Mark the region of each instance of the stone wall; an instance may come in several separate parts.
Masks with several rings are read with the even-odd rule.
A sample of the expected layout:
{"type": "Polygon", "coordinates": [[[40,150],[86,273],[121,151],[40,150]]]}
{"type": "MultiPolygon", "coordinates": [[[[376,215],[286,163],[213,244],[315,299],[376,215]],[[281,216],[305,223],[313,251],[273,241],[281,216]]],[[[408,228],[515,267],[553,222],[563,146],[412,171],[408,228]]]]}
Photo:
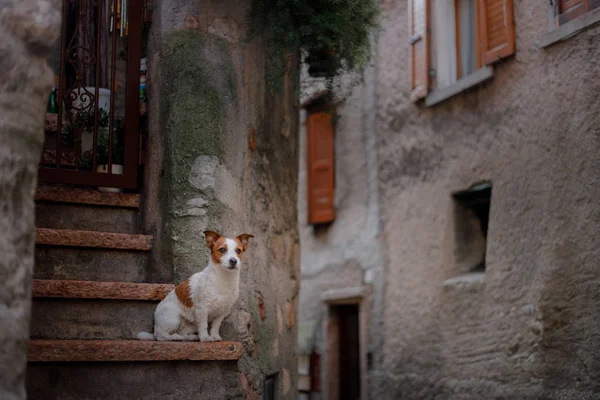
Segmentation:
{"type": "Polygon", "coordinates": [[[265,45],[260,39],[246,42],[247,18],[251,2],[223,1],[188,2],[175,0],[158,4],[154,13],[149,46],[149,105],[150,109],[149,156],[146,169],[145,219],[146,229],[155,235],[157,244],[153,257],[153,280],[180,282],[206,266],[208,255],[202,232],[210,228],[230,237],[246,232],[254,235],[241,274],[240,298],[231,316],[224,321],[221,335],[226,340],[241,340],[246,351],[237,369],[206,369],[205,376],[220,381],[229,388],[227,398],[258,399],[262,393],[265,377],[276,374],[281,399],[293,399],[296,386],[295,379],[296,336],[295,317],[299,284],[299,241],[296,221],[297,163],[297,109],[295,105],[296,75],[285,77],[283,94],[272,94],[266,90],[264,81],[265,45]]]}
{"type": "Polygon", "coordinates": [[[44,115],[52,82],[52,72],[46,61],[57,38],[61,19],[57,2],[39,1],[3,1],[0,7],[0,57],[2,61],[3,71],[0,81],[0,162],[0,325],[0,398],[7,400],[26,400],[25,380],[31,309],[31,282],[34,264],[35,226],[34,196],[37,183],[37,174],[44,136],[44,115]]]}
{"type": "Polygon", "coordinates": [[[432,108],[409,103],[409,40],[407,2],[392,0],[383,2],[385,19],[380,37],[377,71],[377,125],[380,193],[386,261],[383,364],[377,375],[377,399],[597,399],[599,390],[600,346],[598,247],[600,146],[600,64],[599,27],[595,27],[543,50],[536,43],[547,28],[547,1],[515,1],[516,55],[495,65],[493,79],[479,88],[458,95],[432,108]],[[484,179],[493,183],[485,274],[467,274],[455,265],[454,215],[451,194],[484,179]]]}

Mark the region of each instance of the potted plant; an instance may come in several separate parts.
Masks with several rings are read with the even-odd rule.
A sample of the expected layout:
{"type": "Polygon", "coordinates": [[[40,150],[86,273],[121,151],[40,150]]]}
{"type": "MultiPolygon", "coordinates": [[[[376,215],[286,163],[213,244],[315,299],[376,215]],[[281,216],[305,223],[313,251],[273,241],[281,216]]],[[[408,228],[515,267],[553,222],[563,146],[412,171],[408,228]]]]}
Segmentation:
{"type": "MultiPolygon", "coordinates": [[[[84,132],[92,137],[93,142],[93,132],[95,121],[95,116],[94,112],[80,111],[73,114],[72,121],[65,124],[62,133],[62,146],[69,148],[75,148],[75,136],[79,134],[80,138],[84,132]]],[[[104,173],[108,173],[109,153],[109,115],[103,108],[99,108],[98,113],[98,128],[96,152],[96,172],[104,173]]],[[[113,123],[111,173],[116,174],[123,174],[124,150],[123,144],[124,140],[121,120],[115,119],[113,123]]],[[[77,164],[79,170],[92,170],[93,160],[92,156],[93,152],[93,143],[89,143],[88,150],[82,151],[81,146],[73,151],[82,154],[77,154],[78,159],[77,164]]],[[[102,191],[113,192],[118,192],[121,190],[114,188],[99,187],[98,189],[102,191]]]]}
{"type": "MultiPolygon", "coordinates": [[[[95,117],[94,111],[81,110],[77,111],[73,110],[69,112],[70,120],[64,122],[61,134],[61,145],[66,154],[73,154],[73,166],[76,160],[78,170],[92,170],[92,164],[93,132],[94,131],[95,117]]],[[[109,119],[108,113],[103,108],[99,108],[98,123],[98,132],[108,129],[109,119]]]]}
{"type": "MultiPolygon", "coordinates": [[[[112,174],[123,174],[124,156],[124,149],[123,144],[124,138],[120,120],[115,120],[114,123],[112,142],[112,150],[111,169],[112,174]]],[[[109,167],[109,127],[103,127],[98,129],[97,158],[97,165],[96,172],[104,173],[108,173],[109,167]]],[[[99,191],[112,192],[119,192],[122,190],[115,188],[99,187],[99,191]]]]}

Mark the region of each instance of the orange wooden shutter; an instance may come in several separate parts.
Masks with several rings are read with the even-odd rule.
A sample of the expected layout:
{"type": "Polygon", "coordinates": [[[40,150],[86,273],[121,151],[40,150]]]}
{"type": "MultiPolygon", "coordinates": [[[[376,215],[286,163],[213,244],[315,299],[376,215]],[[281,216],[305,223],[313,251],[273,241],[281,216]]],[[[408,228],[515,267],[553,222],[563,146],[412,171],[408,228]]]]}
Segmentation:
{"type": "Polygon", "coordinates": [[[514,19],[513,0],[479,0],[480,22],[480,37],[483,60],[484,64],[491,64],[501,59],[512,55],[515,51],[515,38],[514,19]]]}
{"type": "Polygon", "coordinates": [[[315,112],[308,115],[307,128],[308,178],[307,182],[308,204],[308,219],[310,224],[316,224],[332,222],[335,218],[334,201],[334,140],[332,120],[332,114],[329,112],[315,112]]]}
{"type": "Polygon", "coordinates": [[[410,42],[411,46],[410,53],[411,83],[411,93],[410,98],[414,101],[426,97],[428,93],[429,79],[429,14],[429,0],[409,0],[409,10],[410,42]]]}
{"type": "Polygon", "coordinates": [[[558,0],[558,24],[561,25],[572,20],[581,16],[589,11],[589,0],[558,0]]]}

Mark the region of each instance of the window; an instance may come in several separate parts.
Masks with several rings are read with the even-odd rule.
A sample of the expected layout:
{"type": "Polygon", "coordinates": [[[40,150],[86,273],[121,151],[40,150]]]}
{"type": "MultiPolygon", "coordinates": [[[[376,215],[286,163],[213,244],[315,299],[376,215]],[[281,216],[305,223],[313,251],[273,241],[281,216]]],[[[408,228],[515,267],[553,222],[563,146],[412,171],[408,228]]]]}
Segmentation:
{"type": "Polygon", "coordinates": [[[484,182],[471,186],[469,189],[457,192],[453,194],[454,206],[454,211],[455,263],[460,273],[475,272],[485,271],[486,265],[486,251],[492,188],[491,182],[484,182]]]}
{"type": "Polygon", "coordinates": [[[478,50],[476,0],[432,0],[432,65],[434,73],[432,77],[433,87],[445,87],[474,72],[483,65],[478,50]]]}
{"type": "Polygon", "coordinates": [[[562,25],[585,14],[590,11],[596,8],[600,8],[600,0],[552,0],[550,3],[554,10],[555,22],[557,26],[562,25]]]}
{"type": "Polygon", "coordinates": [[[307,124],[307,168],[308,220],[309,224],[324,224],[333,222],[335,218],[334,201],[334,183],[335,179],[334,164],[334,149],[333,112],[329,110],[323,111],[312,111],[308,113],[307,124]]]}
{"type": "Polygon", "coordinates": [[[586,29],[600,22],[600,0],[549,0],[548,25],[549,31],[539,38],[538,44],[542,49],[556,43],[565,40],[586,29]]]}
{"type": "Polygon", "coordinates": [[[490,65],[513,54],[515,50],[515,38],[512,0],[409,0],[411,59],[411,99],[415,101],[427,97],[431,89],[438,89],[453,85],[462,79],[472,76],[485,65],[490,65]]]}

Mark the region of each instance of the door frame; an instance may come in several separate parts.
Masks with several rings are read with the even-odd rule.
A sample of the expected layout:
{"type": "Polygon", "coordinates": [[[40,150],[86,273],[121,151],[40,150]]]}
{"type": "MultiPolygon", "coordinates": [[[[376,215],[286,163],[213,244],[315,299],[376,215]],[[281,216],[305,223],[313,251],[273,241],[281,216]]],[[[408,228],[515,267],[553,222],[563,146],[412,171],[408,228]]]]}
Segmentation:
{"type": "Polygon", "coordinates": [[[334,289],[325,291],[321,297],[327,308],[326,341],[325,363],[326,367],[324,372],[325,376],[325,391],[327,400],[341,400],[339,390],[340,385],[339,378],[339,351],[340,331],[339,322],[334,313],[330,312],[333,307],[341,305],[357,305],[359,310],[359,354],[360,376],[360,400],[368,400],[367,358],[368,352],[368,330],[370,294],[370,288],[367,286],[353,287],[341,289],[334,289]]]}

